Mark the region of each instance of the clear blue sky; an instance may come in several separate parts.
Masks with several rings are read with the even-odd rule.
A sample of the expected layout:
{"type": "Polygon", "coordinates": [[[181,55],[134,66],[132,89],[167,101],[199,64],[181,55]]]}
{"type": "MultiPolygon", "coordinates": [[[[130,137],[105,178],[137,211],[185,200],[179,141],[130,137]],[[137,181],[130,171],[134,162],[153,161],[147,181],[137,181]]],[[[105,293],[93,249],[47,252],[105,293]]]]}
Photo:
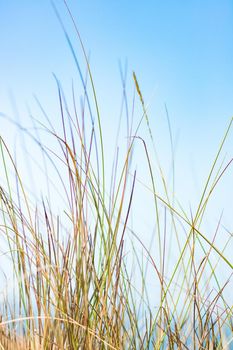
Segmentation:
{"type": "MultiPolygon", "coordinates": [[[[233,112],[233,4],[231,0],[149,1],[77,1],[68,1],[75,18],[87,51],[91,56],[91,65],[100,103],[100,108],[106,129],[118,118],[120,105],[121,87],[118,60],[128,63],[128,83],[130,87],[132,70],[136,71],[145,100],[148,104],[152,127],[156,131],[157,126],[166,129],[164,103],[166,103],[169,111],[174,134],[178,134],[178,150],[186,150],[181,159],[186,156],[197,173],[201,164],[206,172],[215,154],[218,143],[233,112]]],[[[37,95],[49,111],[53,111],[53,104],[56,104],[56,92],[52,72],[55,72],[66,88],[70,88],[72,78],[78,80],[77,74],[71,55],[60,26],[49,1],[11,0],[0,2],[0,40],[1,46],[0,69],[0,89],[1,111],[8,112],[12,110],[9,98],[9,90],[13,93],[18,105],[23,107],[26,102],[33,106],[33,92],[37,95]]],[[[82,63],[82,55],[62,0],[55,2],[79,56],[82,63]]],[[[167,137],[159,134],[161,146],[167,137]]]]}
{"type": "MultiPolygon", "coordinates": [[[[160,98],[166,102],[171,113],[179,124],[201,119],[202,124],[222,125],[232,113],[233,71],[233,4],[231,0],[181,1],[79,1],[70,0],[70,5],[82,36],[86,49],[91,52],[92,67],[97,84],[103,87],[119,85],[117,59],[128,60],[129,68],[136,71],[146,97],[150,95],[155,86],[160,98]]],[[[1,62],[0,66],[1,84],[1,94],[8,89],[14,90],[15,94],[21,93],[28,100],[32,91],[42,96],[47,94],[45,87],[50,88],[51,72],[54,71],[62,78],[70,77],[70,54],[60,28],[49,1],[11,0],[0,2],[0,22],[1,62]]],[[[72,30],[61,0],[55,2],[72,36],[72,30]]]]}
{"type": "MultiPolygon", "coordinates": [[[[145,1],[69,0],[68,2],[75,18],[86,49],[91,54],[91,66],[99,100],[104,128],[107,133],[106,142],[111,142],[111,129],[119,115],[121,96],[121,86],[118,61],[128,62],[128,86],[132,83],[131,73],[135,69],[146,102],[149,106],[149,114],[152,128],[158,140],[162,157],[167,154],[168,134],[163,103],[167,104],[174,134],[177,138],[177,185],[181,195],[188,204],[195,195],[195,191],[200,191],[217,149],[221,138],[233,112],[233,0],[145,1]]],[[[29,0],[9,0],[0,2],[0,112],[12,113],[9,91],[14,95],[21,114],[21,122],[24,122],[24,110],[26,102],[33,107],[33,92],[37,95],[51,114],[57,103],[56,89],[52,73],[56,73],[66,89],[70,88],[72,78],[79,80],[74,63],[66,41],[51,4],[48,0],[33,1],[29,0]]],[[[232,205],[233,191],[232,170],[230,170],[225,182],[219,189],[214,206],[217,214],[214,225],[223,206],[225,208],[225,220],[232,231],[232,205]]],[[[62,1],[54,0],[82,64],[82,55],[71,24],[62,1]]],[[[226,146],[227,159],[232,158],[233,140],[232,132],[226,146]]],[[[0,131],[6,138],[11,139],[11,130],[4,127],[0,131]]]]}
{"type": "MultiPolygon", "coordinates": [[[[106,101],[107,94],[119,94],[120,82],[118,67],[118,58],[123,62],[127,59],[130,72],[136,70],[146,101],[155,93],[152,104],[155,108],[166,102],[175,128],[183,128],[190,141],[194,142],[198,133],[200,133],[200,142],[210,141],[223,129],[233,110],[233,4],[231,0],[181,1],[78,1],[70,0],[69,3],[76,20],[86,48],[91,54],[91,63],[94,77],[100,97],[106,101]],[[213,134],[209,134],[210,128],[213,134]]],[[[1,101],[5,101],[5,94],[11,89],[20,101],[29,101],[33,91],[43,100],[50,94],[54,86],[51,72],[55,72],[64,83],[69,83],[75,71],[71,56],[59,24],[49,1],[10,0],[0,3],[0,38],[1,48],[0,71],[1,80],[0,85],[1,101]]],[[[73,31],[61,0],[55,2],[70,34],[74,38],[73,31]]]]}

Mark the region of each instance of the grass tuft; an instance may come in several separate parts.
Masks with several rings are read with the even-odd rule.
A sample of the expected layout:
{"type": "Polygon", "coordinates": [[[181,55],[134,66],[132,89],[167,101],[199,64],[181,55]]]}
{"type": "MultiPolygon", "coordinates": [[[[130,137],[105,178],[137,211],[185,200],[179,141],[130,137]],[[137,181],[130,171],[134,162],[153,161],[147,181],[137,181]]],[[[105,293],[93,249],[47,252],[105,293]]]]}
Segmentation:
{"type": "MultiPolygon", "coordinates": [[[[204,349],[231,349],[233,329],[232,307],[225,298],[225,289],[231,280],[233,265],[225,250],[231,243],[232,233],[220,248],[216,238],[222,228],[220,218],[212,239],[202,230],[208,204],[216,188],[230,167],[232,159],[219,166],[220,156],[232,125],[233,117],[220,144],[203,189],[196,211],[190,214],[183,209],[176,197],[175,188],[174,154],[172,154],[172,185],[168,182],[160,161],[142,92],[135,73],[131,77],[142,113],[135,128],[134,112],[130,118],[126,91],[125,74],[121,71],[123,91],[122,105],[127,115],[127,138],[124,157],[118,143],[120,124],[117,133],[115,156],[110,163],[104,144],[104,135],[96,91],[88,58],[72,15],[65,1],[66,7],[80,42],[86,65],[86,77],[82,73],[70,39],[54,6],[81,78],[83,90],[82,103],[78,110],[75,89],[72,85],[71,103],[67,102],[61,83],[55,75],[60,113],[61,127],[55,128],[39,101],[37,102],[46,123],[31,121],[42,129],[40,134],[36,128],[35,134],[28,129],[15,123],[20,130],[39,150],[42,161],[33,158],[35,174],[39,182],[40,173],[45,180],[44,190],[39,199],[33,195],[4,139],[0,137],[0,149],[2,168],[0,192],[0,227],[3,244],[2,252],[8,263],[6,289],[1,305],[0,334],[0,349],[204,349]],[[132,224],[137,190],[140,185],[152,197],[154,230],[150,246],[132,224]],[[141,181],[134,166],[137,148],[141,147],[145,162],[148,182],[141,181]],[[176,248],[177,257],[170,270],[171,240],[176,248]],[[226,268],[230,273],[224,283],[218,272],[226,268]],[[149,139],[143,138],[140,133],[142,124],[146,127],[149,139]],[[52,139],[52,143],[43,142],[43,135],[52,139]],[[152,279],[157,288],[153,291],[150,286],[152,279]],[[12,288],[8,284],[9,279],[14,282],[12,288]],[[107,170],[112,167],[110,178],[107,170]]],[[[172,153],[174,149],[172,131],[168,114],[166,109],[172,153]]]]}

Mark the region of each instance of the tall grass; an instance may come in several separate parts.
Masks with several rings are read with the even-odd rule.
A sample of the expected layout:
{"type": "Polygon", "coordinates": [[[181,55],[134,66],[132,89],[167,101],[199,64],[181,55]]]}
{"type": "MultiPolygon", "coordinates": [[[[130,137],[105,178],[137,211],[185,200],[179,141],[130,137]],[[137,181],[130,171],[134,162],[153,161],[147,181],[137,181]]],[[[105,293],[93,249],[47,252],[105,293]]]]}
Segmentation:
{"type": "MultiPolygon", "coordinates": [[[[1,306],[0,349],[230,349],[232,345],[233,324],[232,309],[225,297],[224,290],[229,280],[223,282],[219,275],[219,268],[232,270],[233,263],[225,253],[226,248],[231,242],[231,234],[221,249],[216,243],[220,222],[212,239],[201,229],[209,199],[230,165],[231,160],[219,166],[221,153],[232,124],[231,120],[214,159],[195,213],[187,213],[181,206],[163,171],[140,86],[135,73],[131,78],[135,88],[135,97],[141,105],[143,111],[137,125],[127,112],[127,146],[123,159],[119,154],[119,149],[116,145],[114,160],[109,161],[108,151],[104,145],[104,136],[96,92],[87,55],[81,42],[87,67],[86,78],[81,72],[76,55],[68,35],[63,28],[83,84],[83,102],[78,110],[74,86],[71,93],[72,105],[68,104],[60,83],[56,77],[61,125],[61,130],[56,130],[38,101],[39,107],[49,126],[40,123],[40,128],[54,139],[57,146],[53,149],[41,141],[41,135],[17,125],[26,136],[39,147],[42,155],[42,165],[48,189],[35,204],[20,173],[19,167],[3,138],[0,138],[0,149],[4,181],[0,188],[1,218],[1,236],[5,243],[9,264],[13,268],[12,277],[14,282],[13,301],[6,295],[1,306]],[[154,213],[153,218],[155,227],[153,236],[157,250],[151,249],[133,226],[130,219],[132,215],[136,188],[140,185],[153,196],[154,213]],[[142,146],[147,168],[145,172],[150,175],[148,183],[141,182],[133,165],[136,149],[135,144],[142,146]],[[63,214],[54,212],[54,194],[50,186],[62,196],[63,214]],[[171,249],[169,236],[177,250],[177,258],[169,272],[166,267],[171,249]],[[148,131],[148,139],[141,138],[140,129],[144,123],[148,131]],[[157,286],[154,292],[149,288],[152,279],[157,286]],[[107,170],[112,166],[112,172],[109,180],[107,170]],[[154,156],[156,161],[156,171],[152,160],[154,156]],[[152,145],[153,155],[149,151],[149,144],[152,145]],[[59,181],[52,181],[53,173],[59,181]]],[[[124,75],[122,72],[123,94],[123,106],[127,106],[124,75]]],[[[174,154],[172,132],[170,127],[171,150],[174,154]]]]}

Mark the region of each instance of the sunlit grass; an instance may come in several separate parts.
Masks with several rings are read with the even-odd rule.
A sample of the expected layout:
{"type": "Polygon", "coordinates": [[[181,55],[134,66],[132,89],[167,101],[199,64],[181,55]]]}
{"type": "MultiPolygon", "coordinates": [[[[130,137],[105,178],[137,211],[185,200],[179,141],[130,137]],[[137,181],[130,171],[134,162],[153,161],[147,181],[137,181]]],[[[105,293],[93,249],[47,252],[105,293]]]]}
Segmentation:
{"type": "MultiPolygon", "coordinates": [[[[55,76],[62,129],[54,127],[37,99],[38,105],[47,124],[36,121],[41,130],[52,138],[56,147],[42,143],[40,135],[18,125],[23,133],[40,149],[44,163],[40,164],[51,194],[46,190],[36,202],[28,190],[17,163],[4,139],[0,138],[0,148],[3,183],[0,188],[1,236],[5,243],[9,263],[12,267],[13,301],[6,296],[1,305],[0,349],[230,349],[232,345],[233,324],[232,307],[225,298],[224,289],[229,281],[223,283],[218,268],[232,270],[233,263],[225,253],[225,248],[231,244],[231,233],[221,249],[215,241],[220,229],[220,220],[212,239],[201,229],[208,203],[216,187],[231,164],[231,159],[220,165],[220,156],[232,125],[232,118],[221,141],[201,195],[196,211],[191,213],[184,211],[174,190],[174,177],[171,186],[162,167],[146,107],[136,74],[131,75],[136,97],[142,108],[140,117],[135,120],[127,114],[126,147],[124,157],[119,157],[118,138],[116,143],[115,158],[109,160],[108,151],[105,147],[101,116],[91,68],[77,29],[75,28],[86,60],[86,77],[80,70],[77,58],[69,37],[64,28],[64,32],[79,72],[83,86],[83,101],[79,111],[73,86],[71,94],[72,106],[68,104],[60,82],[55,76]],[[139,185],[153,196],[154,213],[153,218],[155,228],[153,234],[156,250],[146,244],[143,238],[131,224],[135,191],[139,185]],[[146,161],[146,183],[139,178],[134,167],[135,144],[140,145],[146,161]],[[169,234],[175,244],[177,258],[168,274],[166,266],[170,260],[170,249],[169,234]],[[53,191],[57,191],[61,197],[62,215],[54,210],[53,191]],[[148,139],[142,138],[139,130],[144,123],[148,131],[148,139]],[[157,288],[154,294],[150,291],[150,280],[154,280],[157,288]],[[51,179],[50,169],[56,174],[58,181],[51,179]],[[109,179],[107,169],[113,168],[109,179]],[[155,159],[156,169],[152,165],[155,159]]],[[[168,116],[173,169],[174,165],[172,131],[168,116]]],[[[128,103],[123,74],[123,105],[128,103]]]]}

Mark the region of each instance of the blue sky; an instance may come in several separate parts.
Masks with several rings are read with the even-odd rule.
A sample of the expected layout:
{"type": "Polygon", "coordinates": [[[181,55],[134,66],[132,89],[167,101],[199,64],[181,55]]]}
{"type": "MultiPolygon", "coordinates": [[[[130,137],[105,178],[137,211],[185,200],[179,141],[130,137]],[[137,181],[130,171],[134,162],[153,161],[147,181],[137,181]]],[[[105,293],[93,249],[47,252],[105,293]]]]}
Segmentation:
{"type": "MultiPolygon", "coordinates": [[[[217,135],[223,130],[232,113],[233,72],[233,5],[231,1],[208,1],[145,1],[68,1],[76,20],[87,51],[91,53],[91,63],[95,81],[100,97],[105,99],[108,93],[119,96],[120,84],[118,61],[128,61],[129,80],[132,70],[136,71],[146,101],[154,92],[153,109],[166,103],[175,128],[182,128],[189,141],[195,142],[195,135],[200,133],[200,142],[216,140],[217,135]],[[213,135],[209,135],[210,127],[213,135]]],[[[43,101],[51,92],[54,84],[51,72],[55,72],[63,82],[68,84],[75,73],[71,56],[59,24],[49,1],[11,0],[0,4],[0,21],[1,62],[0,69],[1,81],[0,86],[1,100],[6,100],[5,95],[11,89],[19,101],[30,101],[32,93],[36,93],[43,101]]],[[[76,40],[62,1],[54,1],[78,50],[79,46],[76,40]]]]}
{"type": "MultiPolygon", "coordinates": [[[[174,134],[178,139],[178,155],[182,153],[181,161],[195,167],[194,171],[204,175],[211,163],[222,135],[233,111],[233,5],[231,0],[183,1],[75,1],[67,1],[75,18],[85,46],[91,57],[91,65],[106,131],[119,116],[121,93],[121,86],[118,62],[128,62],[128,87],[132,85],[132,70],[136,72],[148,109],[153,131],[158,130],[158,137],[162,149],[167,147],[167,127],[163,103],[167,104],[174,134]]],[[[72,79],[79,80],[73,60],[50,1],[11,0],[0,4],[0,35],[1,49],[0,72],[1,79],[0,84],[1,111],[12,113],[12,108],[9,93],[13,94],[19,109],[21,108],[20,118],[23,118],[25,104],[29,104],[33,110],[33,94],[37,95],[52,115],[57,101],[56,90],[52,72],[56,73],[66,89],[70,89],[72,79]]],[[[54,1],[72,40],[82,67],[82,55],[70,21],[62,1],[54,1]]]]}
{"type": "MultiPolygon", "coordinates": [[[[222,136],[230,119],[233,115],[233,4],[232,0],[148,1],[104,1],[70,0],[68,3],[76,21],[86,49],[90,54],[90,60],[101,112],[107,147],[111,147],[112,129],[119,117],[121,94],[121,86],[118,62],[128,62],[128,77],[127,82],[130,92],[132,88],[132,70],[136,72],[148,109],[152,129],[156,139],[162,160],[167,165],[166,157],[169,149],[168,132],[164,106],[166,102],[170,117],[174,136],[177,141],[177,191],[188,206],[200,192],[222,136]]],[[[30,105],[31,109],[36,112],[33,94],[37,95],[50,114],[53,123],[57,124],[57,101],[56,88],[52,73],[56,73],[65,89],[70,89],[72,79],[79,80],[70,51],[52,7],[50,1],[9,0],[0,2],[0,41],[1,45],[0,66],[0,111],[11,115],[15,113],[10,96],[14,96],[22,124],[26,123],[26,105],[30,105]]],[[[224,184],[219,186],[215,200],[211,207],[216,214],[213,225],[215,225],[223,206],[225,210],[225,222],[232,228],[231,212],[233,193],[232,170],[229,171],[224,184]]],[[[71,24],[62,1],[54,1],[62,18],[76,50],[81,66],[84,67],[82,54],[71,24]]],[[[11,128],[2,121],[0,131],[9,142],[14,142],[14,135],[11,128]]],[[[232,132],[223,154],[227,153],[227,160],[232,156],[232,132]]]]}
{"type": "MultiPolygon", "coordinates": [[[[150,95],[152,90],[156,85],[159,94],[178,121],[202,120],[204,124],[211,121],[219,124],[231,115],[232,108],[233,48],[233,5],[231,1],[210,1],[162,1],[68,1],[71,7],[87,50],[91,52],[92,67],[97,85],[107,85],[112,77],[114,86],[119,84],[118,61],[128,59],[129,71],[134,69],[137,73],[146,96],[150,95]]],[[[41,95],[51,78],[51,72],[54,71],[63,78],[70,73],[70,54],[55,15],[49,1],[45,0],[38,2],[26,0],[19,1],[12,0],[0,3],[1,35],[1,91],[8,89],[21,90],[29,100],[31,90],[41,95]]],[[[72,30],[61,0],[55,2],[71,35],[72,30]]]]}

